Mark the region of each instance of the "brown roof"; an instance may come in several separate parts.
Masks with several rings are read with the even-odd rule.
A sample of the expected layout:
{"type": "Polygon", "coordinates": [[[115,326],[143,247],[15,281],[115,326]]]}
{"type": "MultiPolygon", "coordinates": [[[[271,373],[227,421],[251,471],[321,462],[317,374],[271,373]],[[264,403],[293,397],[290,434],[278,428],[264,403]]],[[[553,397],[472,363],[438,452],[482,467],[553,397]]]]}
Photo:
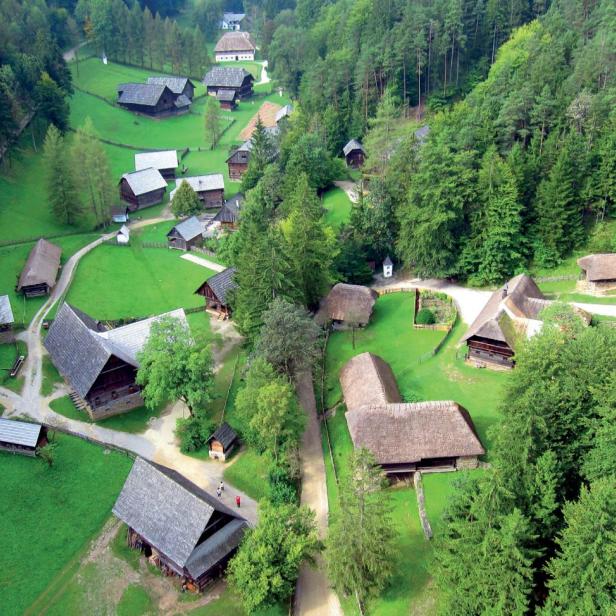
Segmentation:
{"type": "Polygon", "coordinates": [[[61,248],[43,239],[39,239],[31,251],[24,268],[21,273],[18,284],[18,291],[24,287],[46,283],[51,289],[55,284],[58,270],[60,266],[61,248]]]}
{"type": "Polygon", "coordinates": [[[359,324],[364,325],[368,323],[373,309],[374,304],[378,296],[375,291],[365,286],[343,283],[339,283],[334,286],[326,297],[322,301],[318,316],[318,320],[322,322],[327,320],[348,321],[354,321],[359,324]]]}
{"type": "Polygon", "coordinates": [[[255,51],[256,47],[249,33],[237,31],[225,33],[219,40],[216,45],[214,51],[217,52],[234,52],[255,51]]]}
{"type": "Polygon", "coordinates": [[[256,114],[251,119],[244,129],[240,132],[239,137],[240,139],[245,141],[250,139],[256,127],[257,123],[260,117],[262,125],[266,128],[272,128],[276,126],[276,116],[282,107],[282,106],[272,102],[266,101],[261,106],[256,114]]]}
{"type": "Polygon", "coordinates": [[[395,377],[389,365],[381,358],[369,352],[365,352],[355,356],[346,363],[340,372],[340,381],[344,399],[348,409],[354,409],[367,404],[379,404],[394,403],[402,401],[396,382],[395,377]]]}
{"type": "Polygon", "coordinates": [[[593,254],[585,256],[577,260],[577,264],[585,271],[587,281],[594,282],[616,279],[616,253],[605,253],[601,254],[593,254]]]}
{"type": "Polygon", "coordinates": [[[366,405],[346,412],[346,418],[350,434],[355,447],[365,447],[371,451],[379,464],[390,464],[416,462],[425,459],[483,455],[485,451],[475,431],[471,418],[466,410],[453,401],[434,401],[415,403],[394,403],[382,405],[366,405]]]}
{"type": "Polygon", "coordinates": [[[515,317],[531,319],[537,319],[541,310],[550,305],[550,301],[546,299],[532,278],[524,274],[520,274],[494,292],[467,332],[462,338],[462,343],[474,336],[510,343],[503,327],[505,308],[515,317]]]}

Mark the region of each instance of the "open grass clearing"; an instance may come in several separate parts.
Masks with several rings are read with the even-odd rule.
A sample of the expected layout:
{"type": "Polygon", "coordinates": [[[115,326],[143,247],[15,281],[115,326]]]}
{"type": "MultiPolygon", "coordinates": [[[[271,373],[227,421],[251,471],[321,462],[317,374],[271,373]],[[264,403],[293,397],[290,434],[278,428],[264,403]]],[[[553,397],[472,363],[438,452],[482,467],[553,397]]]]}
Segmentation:
{"type": "Polygon", "coordinates": [[[55,465],[50,469],[40,460],[23,456],[0,453],[3,471],[0,478],[2,497],[0,501],[0,516],[3,522],[0,526],[0,563],[2,574],[2,604],[9,614],[23,613],[48,586],[67,564],[102,527],[130,469],[133,460],[122,454],[106,451],[100,447],[77,438],[55,433],[58,445],[55,465]],[[36,566],[32,567],[32,550],[26,546],[36,546],[36,566]]]}
{"type": "Polygon", "coordinates": [[[226,466],[223,474],[224,480],[245,493],[250,497],[258,501],[269,496],[270,492],[268,477],[268,469],[269,463],[265,455],[257,453],[254,449],[246,448],[240,452],[235,454],[235,458],[232,463],[226,466]]]}
{"type": "Polygon", "coordinates": [[[42,369],[43,379],[41,389],[41,395],[45,397],[51,395],[55,389],[57,385],[63,383],[63,379],[53,364],[49,355],[44,355],[42,361],[42,369]]]}
{"type": "Polygon", "coordinates": [[[324,193],[322,200],[322,204],[326,211],[325,216],[325,223],[336,229],[349,222],[352,207],[352,203],[346,193],[340,188],[336,187],[330,189],[324,193]]]}

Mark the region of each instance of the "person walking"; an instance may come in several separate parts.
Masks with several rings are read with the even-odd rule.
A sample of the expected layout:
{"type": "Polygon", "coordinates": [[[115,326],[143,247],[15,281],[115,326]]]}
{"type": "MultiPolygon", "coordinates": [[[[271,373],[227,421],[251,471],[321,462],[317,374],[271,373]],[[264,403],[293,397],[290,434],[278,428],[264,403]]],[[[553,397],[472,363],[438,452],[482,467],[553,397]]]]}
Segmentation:
{"type": "Polygon", "coordinates": [[[240,504],[241,502],[240,497],[238,494],[235,499],[236,501],[237,508],[240,508],[240,504]]]}
{"type": "Polygon", "coordinates": [[[219,486],[219,490],[222,492],[224,492],[224,484],[222,480],[221,479],[219,486]]]}
{"type": "Polygon", "coordinates": [[[221,498],[221,489],[219,486],[217,489],[217,494],[218,498],[221,498]]]}

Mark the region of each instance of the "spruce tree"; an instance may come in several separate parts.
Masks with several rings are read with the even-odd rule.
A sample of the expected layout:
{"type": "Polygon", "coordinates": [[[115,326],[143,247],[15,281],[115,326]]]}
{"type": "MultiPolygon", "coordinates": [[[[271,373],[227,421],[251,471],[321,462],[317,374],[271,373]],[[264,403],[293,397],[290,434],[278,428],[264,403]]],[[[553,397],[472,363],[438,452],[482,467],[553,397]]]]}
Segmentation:
{"type": "Polygon", "coordinates": [[[171,203],[171,211],[177,218],[187,216],[192,216],[197,214],[202,211],[203,205],[198,196],[192,187],[188,182],[182,181],[174,194],[174,197],[171,203]]]}
{"type": "Polygon", "coordinates": [[[274,151],[274,146],[270,136],[265,129],[260,117],[258,117],[255,129],[250,140],[251,147],[248,168],[242,179],[242,189],[244,192],[256,186],[263,175],[266,167],[273,157],[274,151]]]}
{"type": "Polygon", "coordinates": [[[70,225],[77,224],[82,209],[69,155],[65,141],[59,130],[51,123],[45,137],[43,154],[46,176],[47,199],[56,218],[63,223],[70,225]]]}

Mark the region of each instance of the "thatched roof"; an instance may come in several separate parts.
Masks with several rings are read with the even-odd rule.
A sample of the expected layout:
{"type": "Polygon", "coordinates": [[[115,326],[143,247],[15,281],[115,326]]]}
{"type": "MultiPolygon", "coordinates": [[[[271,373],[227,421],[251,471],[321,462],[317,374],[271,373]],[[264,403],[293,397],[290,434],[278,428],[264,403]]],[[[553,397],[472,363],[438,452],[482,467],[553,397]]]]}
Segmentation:
{"type": "Polygon", "coordinates": [[[593,254],[585,256],[577,260],[577,263],[585,273],[587,282],[597,282],[611,280],[616,280],[616,253],[604,253],[602,254],[593,254]]]}
{"type": "Polygon", "coordinates": [[[348,409],[354,409],[367,404],[379,404],[396,403],[402,401],[396,382],[395,377],[390,367],[382,358],[369,352],[365,352],[355,356],[344,365],[340,374],[340,380],[343,396],[348,409]]]}
{"type": "Polygon", "coordinates": [[[58,271],[60,266],[61,248],[43,239],[39,239],[31,251],[26,262],[19,279],[17,290],[21,290],[24,287],[41,284],[47,284],[49,288],[53,288],[55,284],[58,271]]]}
{"type": "Polygon", "coordinates": [[[209,494],[178,473],[165,467],[137,458],[130,472],[112,511],[120,519],[139,534],[151,545],[181,568],[185,567],[193,578],[197,578],[237,547],[247,526],[246,521],[225,506],[215,497],[209,494]],[[223,521],[218,530],[203,542],[199,542],[208,525],[221,516],[223,521]]]}
{"type": "Polygon", "coordinates": [[[412,463],[427,459],[483,455],[485,451],[476,433],[468,412],[453,401],[434,401],[430,402],[365,405],[346,412],[346,418],[349,430],[355,448],[365,447],[374,454],[379,464],[412,463]]]}
{"type": "Polygon", "coordinates": [[[322,323],[331,320],[347,322],[354,322],[360,325],[364,325],[368,323],[373,309],[374,304],[378,296],[375,291],[365,286],[343,283],[339,283],[334,286],[326,297],[322,300],[320,309],[317,315],[317,320],[322,323]]]}
{"type": "Polygon", "coordinates": [[[214,53],[237,52],[254,52],[256,47],[249,33],[240,31],[234,31],[223,34],[217,43],[214,49],[214,53]]]}

